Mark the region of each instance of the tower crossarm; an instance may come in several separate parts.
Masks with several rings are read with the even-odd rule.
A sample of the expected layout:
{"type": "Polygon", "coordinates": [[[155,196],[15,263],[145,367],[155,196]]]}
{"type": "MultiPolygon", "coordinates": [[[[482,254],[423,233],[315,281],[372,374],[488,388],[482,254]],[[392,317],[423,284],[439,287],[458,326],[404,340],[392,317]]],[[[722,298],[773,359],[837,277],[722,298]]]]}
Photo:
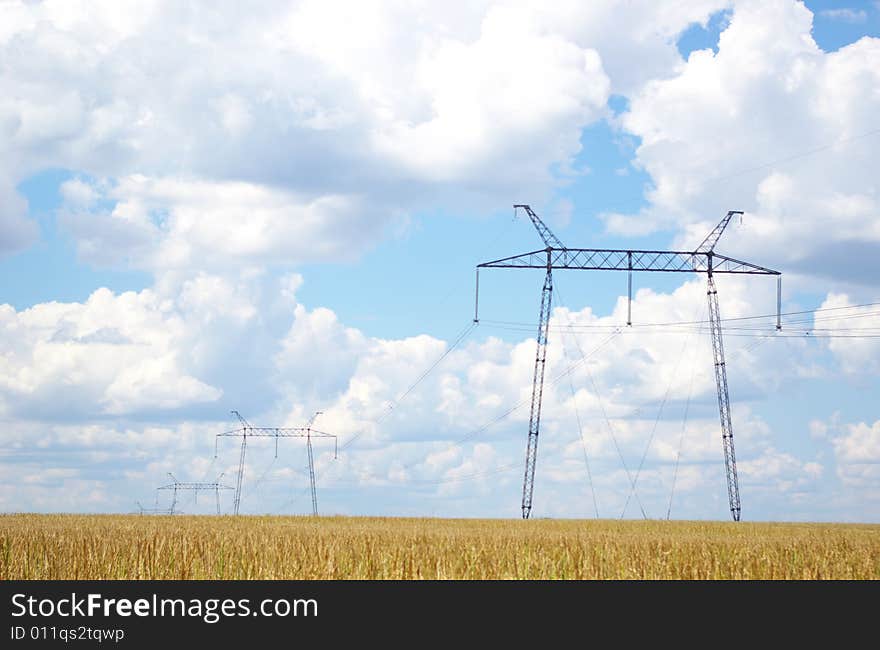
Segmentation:
{"type": "MultiPolygon", "coordinates": [[[[551,248],[549,252],[551,269],[630,271],[661,272],[703,273],[715,273],[765,275],[781,275],[781,273],[755,264],[712,252],[623,249],[551,248]]],[[[524,253],[480,264],[477,268],[530,268],[547,270],[548,266],[548,248],[524,253]]]]}
{"type": "Polygon", "coordinates": [[[233,489],[233,487],[216,483],[194,482],[179,482],[179,483],[162,486],[155,489],[162,490],[171,490],[175,489],[182,490],[213,490],[222,489],[226,490],[233,489]]]}
{"type": "Polygon", "coordinates": [[[333,434],[303,427],[290,428],[256,427],[247,426],[243,428],[216,434],[217,437],[239,437],[245,434],[249,437],[321,437],[337,437],[333,434]]]}

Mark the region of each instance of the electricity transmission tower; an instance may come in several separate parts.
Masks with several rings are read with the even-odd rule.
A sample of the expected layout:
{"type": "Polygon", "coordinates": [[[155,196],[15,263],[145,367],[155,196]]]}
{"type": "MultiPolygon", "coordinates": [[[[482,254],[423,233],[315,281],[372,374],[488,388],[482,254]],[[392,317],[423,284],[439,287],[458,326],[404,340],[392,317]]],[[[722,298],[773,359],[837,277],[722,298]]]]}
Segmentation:
{"type": "Polygon", "coordinates": [[[239,510],[247,444],[248,438],[260,437],[264,438],[270,437],[275,439],[275,459],[278,455],[278,438],[305,438],[308,452],[308,459],[313,515],[317,516],[318,512],[317,507],[316,482],[312,444],[312,438],[334,438],[334,460],[337,456],[338,448],[336,435],[312,429],[313,422],[321,412],[319,411],[314,414],[305,427],[291,428],[269,427],[256,427],[247,422],[237,410],[230,412],[237,417],[242,426],[238,429],[215,435],[215,459],[217,455],[217,444],[220,437],[241,437],[242,441],[240,451],[239,467],[235,491],[234,506],[234,514],[238,516],[239,510]]]}
{"type": "Polygon", "coordinates": [[[172,490],[172,503],[167,513],[173,515],[175,512],[177,501],[177,494],[179,490],[194,491],[196,499],[199,491],[214,491],[216,498],[216,506],[217,514],[220,515],[220,490],[233,489],[229,486],[221,485],[220,480],[224,474],[219,475],[215,482],[179,482],[173,474],[168,473],[174,483],[163,486],[157,488],[157,490],[172,490]]]}
{"type": "Polygon", "coordinates": [[[138,508],[138,514],[143,515],[164,515],[173,514],[170,508],[161,508],[157,507],[149,508],[144,507],[139,501],[135,501],[138,508]]]}
{"type": "Polygon", "coordinates": [[[531,513],[536,462],[553,283],[552,270],[560,269],[627,271],[628,275],[628,294],[627,325],[632,325],[632,275],[634,271],[659,272],[706,273],[708,280],[707,295],[709,304],[710,324],[730,511],[735,522],[740,520],[741,508],[734,447],[729,395],[723,346],[721,321],[714,274],[777,275],[777,329],[781,329],[781,273],[770,269],[715,253],[714,248],[733,216],[743,212],[730,210],[700,245],[694,251],[665,251],[651,250],[566,248],[528,205],[518,204],[513,207],[525,211],[547,248],[480,264],[477,268],[477,296],[475,304],[475,321],[478,321],[479,269],[484,268],[520,268],[545,270],[540,309],[522,499],[522,518],[527,519],[531,513]]]}

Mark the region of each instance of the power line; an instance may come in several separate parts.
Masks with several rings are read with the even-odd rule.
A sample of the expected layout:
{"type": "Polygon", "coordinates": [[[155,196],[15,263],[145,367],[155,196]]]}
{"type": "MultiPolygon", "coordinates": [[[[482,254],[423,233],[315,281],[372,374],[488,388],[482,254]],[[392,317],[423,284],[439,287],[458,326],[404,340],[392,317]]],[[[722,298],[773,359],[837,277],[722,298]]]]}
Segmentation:
{"type": "MultiPolygon", "coordinates": [[[[672,484],[666,520],[670,520],[671,511],[677,478],[678,471],[689,412],[693,390],[694,380],[697,373],[695,354],[692,358],[692,365],[687,398],[685,406],[677,453],[673,471],[672,484]]],[[[702,327],[699,332],[702,333],[702,327]]]]}
{"type": "MultiPolygon", "coordinates": [[[[475,438],[499,422],[505,419],[529,401],[525,399],[518,402],[488,422],[458,439],[451,444],[448,449],[454,449],[475,438]]],[[[586,363],[588,359],[615,339],[621,333],[618,331],[613,333],[604,339],[588,353],[581,352],[583,358],[571,364],[552,379],[549,385],[555,385],[572,374],[577,368],[586,363]]],[[[429,451],[428,453],[409,463],[402,466],[399,470],[404,471],[412,468],[425,461],[433,451],[429,451]]],[[[274,510],[277,512],[284,509],[296,501],[302,493],[296,495],[274,510]]],[[[398,479],[390,481],[396,485],[408,485],[419,479],[398,479]]],[[[373,479],[384,481],[390,480],[386,477],[367,472],[366,476],[373,479]]],[[[340,483],[337,478],[336,483],[340,483]]]]}
{"type": "Polygon", "coordinates": [[[582,451],[588,479],[590,486],[595,513],[598,520],[599,512],[597,498],[588,456],[586,443],[583,432],[579,410],[577,404],[577,397],[571,376],[569,376],[569,385],[572,397],[572,403],[575,415],[578,431],[578,438],[581,444],[582,451]]]}
{"type": "MultiPolygon", "coordinates": [[[[380,423],[389,416],[396,407],[417,388],[419,384],[423,381],[455,350],[464,342],[477,326],[477,322],[473,321],[461,330],[451,344],[437,360],[433,363],[413,382],[408,386],[400,396],[387,405],[383,413],[369,423],[375,425],[380,423]]],[[[513,219],[507,222],[491,243],[492,246],[503,238],[516,220],[515,215],[513,219]]],[[[366,429],[362,429],[340,446],[343,451],[347,449],[366,433],[366,429]]],[[[283,504],[282,509],[298,497],[294,497],[290,502],[283,504]]],[[[447,294],[444,300],[451,294],[447,294]]]]}
{"type": "MultiPolygon", "coordinates": [[[[880,306],[880,302],[872,302],[846,306],[786,312],[779,312],[781,316],[801,315],[870,307],[880,306]]],[[[709,320],[692,320],[690,321],[676,321],[635,323],[627,327],[642,328],[687,325],[707,325],[709,320]]],[[[538,326],[534,323],[521,321],[506,321],[480,318],[480,323],[484,325],[506,325],[533,328],[538,326]]],[[[722,319],[722,324],[750,320],[776,318],[777,314],[767,314],[726,318],[722,319]]],[[[880,315],[880,311],[872,311],[863,313],[838,316],[824,317],[820,320],[827,320],[846,319],[880,315]]],[[[612,324],[600,324],[577,324],[569,325],[573,329],[611,329],[621,326],[612,324]]],[[[791,321],[784,321],[783,325],[810,321],[795,320],[791,321]]],[[[725,330],[731,328],[725,326],[725,330]]],[[[554,328],[559,329],[560,325],[554,328]]]]}
{"type": "MultiPolygon", "coordinates": [[[[477,322],[471,322],[462,329],[448,348],[400,394],[397,398],[387,405],[384,411],[370,423],[376,425],[384,421],[405,398],[412,394],[416,387],[420,384],[455,350],[461,345],[477,326],[477,322]]],[[[367,432],[363,427],[360,432],[356,433],[340,447],[343,452],[367,432]]],[[[296,500],[298,495],[281,505],[276,511],[285,508],[296,500]]]]}
{"type": "MultiPolygon", "coordinates": [[[[454,441],[447,447],[446,451],[452,450],[477,437],[496,424],[502,421],[527,404],[529,400],[523,399],[501,413],[491,420],[454,441]]],[[[551,379],[550,385],[555,385],[573,373],[575,369],[586,363],[589,358],[613,340],[620,333],[615,333],[605,339],[587,354],[582,354],[582,359],[571,364],[567,368],[551,379]]],[[[410,469],[423,462],[434,451],[431,451],[417,460],[404,465],[398,469],[403,470],[410,469]]],[[[381,479],[385,478],[377,475],[371,475],[371,477],[381,479]]]]}
{"type": "MultiPolygon", "coordinates": [[[[756,328],[730,328],[725,330],[727,336],[744,338],[761,338],[770,334],[775,338],[838,339],[871,339],[880,338],[880,328],[851,329],[809,328],[798,328],[794,331],[790,329],[779,332],[772,330],[756,328]],[[873,333],[856,334],[847,332],[871,332],[873,333]]],[[[679,336],[688,332],[697,331],[697,328],[676,328],[650,330],[649,335],[672,335],[679,336]]],[[[531,331],[526,328],[487,325],[489,329],[505,331],[522,332],[531,331]]],[[[576,331],[562,327],[553,328],[565,333],[576,331]]]]}
{"type": "Polygon", "coordinates": [[[690,341],[690,334],[683,342],[681,350],[678,355],[665,392],[652,427],[649,438],[639,464],[635,477],[632,490],[627,496],[625,503],[620,516],[620,520],[624,517],[631,498],[634,492],[650,448],[655,436],[657,428],[665,406],[671,392],[673,384],[685,352],[690,341]]]}
{"type": "MultiPolygon", "coordinates": [[[[586,363],[586,358],[584,358],[584,367],[591,386],[596,397],[609,434],[634,494],[644,519],[648,518],[645,510],[641,502],[635,489],[635,483],[628,467],[626,463],[625,458],[618,443],[611,421],[607,414],[603,400],[589,367],[586,363]]],[[[576,337],[572,337],[579,352],[583,355],[583,351],[576,337]]],[[[563,302],[560,294],[560,303],[563,302]]]]}
{"type": "Polygon", "coordinates": [[[783,157],[772,161],[737,171],[718,176],[712,177],[696,183],[697,187],[733,178],[779,165],[784,163],[803,158],[828,150],[840,144],[854,141],[880,133],[880,127],[853,136],[839,139],[831,143],[783,157]]]}
{"type": "MultiPolygon", "coordinates": [[[[400,396],[393,400],[386,406],[385,411],[369,423],[374,424],[379,424],[390,415],[392,411],[424,381],[453,351],[457,349],[476,327],[478,323],[472,322],[462,329],[452,343],[425,371],[421,373],[417,379],[408,386],[400,396]]],[[[339,448],[343,451],[349,447],[358,439],[366,433],[365,429],[354,435],[339,448]]]]}

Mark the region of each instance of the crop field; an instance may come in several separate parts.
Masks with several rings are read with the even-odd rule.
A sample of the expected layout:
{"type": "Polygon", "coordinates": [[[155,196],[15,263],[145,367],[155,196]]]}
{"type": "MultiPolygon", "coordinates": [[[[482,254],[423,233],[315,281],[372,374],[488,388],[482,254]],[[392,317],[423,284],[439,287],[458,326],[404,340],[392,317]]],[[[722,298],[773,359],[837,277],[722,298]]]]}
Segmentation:
{"type": "Polygon", "coordinates": [[[468,520],[326,517],[245,517],[102,515],[0,515],[0,579],[734,579],[880,579],[880,525],[576,520],[468,520]]]}

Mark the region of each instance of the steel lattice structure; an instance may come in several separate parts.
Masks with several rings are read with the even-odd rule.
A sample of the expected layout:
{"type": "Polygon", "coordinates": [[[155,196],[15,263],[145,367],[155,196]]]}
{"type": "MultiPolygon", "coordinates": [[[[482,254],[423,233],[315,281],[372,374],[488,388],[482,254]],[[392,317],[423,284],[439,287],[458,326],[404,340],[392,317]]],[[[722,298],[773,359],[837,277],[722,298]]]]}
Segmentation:
{"type": "Polygon", "coordinates": [[[631,326],[632,272],[659,272],[706,273],[708,280],[709,321],[711,333],[730,509],[733,520],[740,521],[741,506],[735,456],[729,394],[723,346],[722,326],[714,274],[772,275],[777,277],[777,329],[781,329],[781,273],[755,264],[715,253],[714,248],[733,216],[743,212],[730,210],[700,245],[692,251],[572,248],[565,247],[528,205],[518,204],[513,207],[524,209],[546,246],[543,250],[537,250],[480,264],[477,268],[477,292],[474,321],[478,321],[479,270],[485,268],[509,268],[542,269],[545,273],[539,318],[536,355],[523,487],[522,516],[526,520],[531,514],[543,391],[544,373],[552,297],[552,270],[561,269],[626,271],[628,275],[628,309],[627,324],[631,326]]]}
{"type": "Polygon", "coordinates": [[[143,515],[169,515],[174,514],[170,508],[159,508],[158,506],[151,508],[147,508],[142,505],[139,501],[135,501],[138,508],[138,514],[143,515]]]}
{"type": "Polygon", "coordinates": [[[741,506],[733,436],[733,431],[723,343],[721,322],[717,291],[713,277],[709,276],[707,293],[709,305],[709,315],[715,375],[721,427],[723,449],[725,462],[729,503],[732,516],[735,521],[739,521],[741,512],[741,506]]]}
{"type": "Polygon", "coordinates": [[[760,266],[708,251],[657,251],[651,250],[555,248],[551,247],[481,264],[479,268],[547,268],[548,262],[553,269],[601,270],[661,272],[708,273],[711,269],[713,273],[776,275],[781,273],[760,266]]]}
{"type": "Polygon", "coordinates": [[[531,508],[534,486],[534,479],[537,456],[537,448],[542,404],[543,386],[546,363],[546,357],[550,314],[552,299],[552,268],[548,265],[542,292],[542,297],[537,340],[537,347],[533,381],[534,390],[531,406],[527,444],[525,474],[524,478],[522,504],[523,518],[527,518],[531,508]]]}
{"type": "Polygon", "coordinates": [[[176,479],[173,474],[168,473],[174,483],[167,485],[158,487],[157,490],[172,490],[172,503],[166,514],[174,515],[177,501],[177,493],[179,490],[192,491],[196,493],[196,498],[199,491],[214,491],[216,498],[216,509],[218,516],[220,513],[220,490],[225,490],[232,489],[232,487],[220,484],[220,480],[224,474],[219,475],[215,482],[181,482],[176,479]]]}
{"type": "Polygon", "coordinates": [[[338,444],[336,435],[316,430],[311,428],[316,418],[321,412],[316,412],[305,427],[286,428],[278,427],[257,427],[250,424],[236,411],[230,412],[238,418],[242,426],[238,429],[217,434],[215,438],[215,459],[218,451],[217,445],[220,438],[225,437],[241,437],[242,441],[240,450],[239,467],[236,484],[234,502],[234,514],[238,516],[240,504],[246,452],[248,438],[275,438],[275,458],[278,454],[278,439],[283,438],[305,438],[307,443],[311,496],[314,516],[318,515],[317,504],[316,483],[312,445],[312,438],[334,438],[334,459],[338,452],[338,444]]]}

